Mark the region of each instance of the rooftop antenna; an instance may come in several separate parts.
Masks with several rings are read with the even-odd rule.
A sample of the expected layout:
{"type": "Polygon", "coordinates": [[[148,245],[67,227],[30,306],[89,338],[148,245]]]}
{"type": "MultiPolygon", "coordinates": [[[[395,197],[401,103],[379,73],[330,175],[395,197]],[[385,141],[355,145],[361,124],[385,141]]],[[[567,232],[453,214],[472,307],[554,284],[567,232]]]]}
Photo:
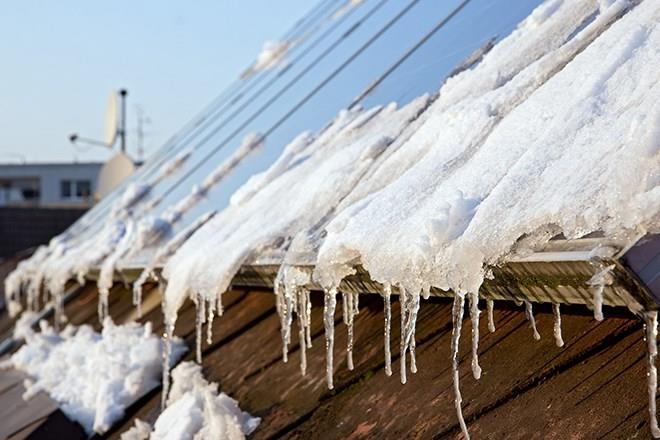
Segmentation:
{"type": "Polygon", "coordinates": [[[136,105],[135,107],[137,118],[137,158],[138,162],[142,162],[144,155],[144,135],[145,137],[144,126],[146,124],[150,124],[151,120],[147,115],[146,117],[144,110],[140,105],[136,105]]]}
{"type": "Polygon", "coordinates": [[[81,143],[109,148],[113,148],[118,136],[120,141],[120,152],[126,153],[126,97],[128,93],[126,89],[120,89],[118,92],[112,91],[108,99],[108,103],[106,109],[105,132],[105,137],[103,141],[80,136],[78,133],[74,133],[69,136],[70,142],[75,145],[81,143]],[[121,102],[118,107],[118,97],[121,102]]]}

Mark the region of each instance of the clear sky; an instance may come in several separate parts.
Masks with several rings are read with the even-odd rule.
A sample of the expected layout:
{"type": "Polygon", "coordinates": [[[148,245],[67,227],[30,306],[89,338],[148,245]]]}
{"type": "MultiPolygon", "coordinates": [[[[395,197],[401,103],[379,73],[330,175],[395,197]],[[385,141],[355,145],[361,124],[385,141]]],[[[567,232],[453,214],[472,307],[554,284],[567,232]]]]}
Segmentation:
{"type": "Polygon", "coordinates": [[[85,137],[104,138],[105,105],[111,89],[128,88],[129,134],[129,154],[136,155],[136,105],[142,107],[152,123],[145,126],[145,154],[149,155],[238,75],[257,55],[265,40],[278,38],[315,4],[315,0],[206,0],[184,1],[162,0],[116,0],[109,2],[82,0],[43,1],[31,0],[6,0],[0,13],[0,162],[12,162],[25,158],[28,162],[39,161],[106,160],[111,152],[94,146],[85,151],[74,148],[68,141],[68,134],[78,132],[85,137]]]}

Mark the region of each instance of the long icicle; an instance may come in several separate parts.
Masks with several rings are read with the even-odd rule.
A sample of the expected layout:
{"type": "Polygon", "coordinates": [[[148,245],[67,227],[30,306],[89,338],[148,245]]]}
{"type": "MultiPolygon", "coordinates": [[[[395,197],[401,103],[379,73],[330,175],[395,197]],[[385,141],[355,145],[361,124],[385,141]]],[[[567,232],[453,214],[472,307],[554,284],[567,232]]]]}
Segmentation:
{"type": "Polygon", "coordinates": [[[656,409],[657,386],[658,384],[656,362],[657,353],[658,311],[645,312],[644,320],[645,320],[646,339],[648,350],[648,371],[647,375],[648,379],[649,409],[650,425],[652,436],[655,438],[660,438],[660,429],[658,425],[656,409]]]}
{"type": "Polygon", "coordinates": [[[561,320],[560,304],[558,303],[553,304],[554,324],[554,328],[553,326],[555,340],[558,347],[563,347],[564,343],[562,335],[561,320]]]}
{"type": "Polygon", "coordinates": [[[305,304],[304,311],[306,323],[307,323],[305,331],[306,344],[308,348],[312,347],[311,328],[311,307],[312,307],[309,288],[304,288],[301,295],[303,295],[305,299],[305,304]]]}
{"type": "Polygon", "coordinates": [[[343,306],[343,321],[347,328],[347,368],[352,371],[354,369],[353,358],[353,342],[354,330],[353,326],[354,308],[353,302],[354,296],[352,292],[342,292],[343,306]]]}
{"type": "Polygon", "coordinates": [[[472,357],[471,366],[473,375],[476,380],[480,379],[482,371],[478,359],[479,329],[479,318],[480,312],[478,306],[479,297],[478,296],[478,292],[472,292],[469,294],[470,312],[470,316],[472,328],[472,357]]]}
{"type": "Polygon", "coordinates": [[[274,290],[276,297],[276,307],[278,315],[280,319],[280,326],[282,345],[282,358],[284,363],[288,362],[288,347],[290,339],[290,333],[291,323],[290,314],[293,312],[288,308],[292,301],[287,298],[291,293],[290,291],[290,287],[286,285],[283,279],[280,279],[280,275],[278,273],[278,277],[275,282],[274,290]]]}
{"type": "MultiPolygon", "coordinates": [[[[163,335],[163,348],[162,371],[162,382],[163,386],[161,396],[161,412],[165,409],[170,386],[170,371],[169,371],[172,346],[172,339],[174,335],[174,324],[167,317],[166,311],[167,309],[167,303],[165,295],[162,295],[161,305],[163,313],[165,317],[165,331],[163,335]]],[[[162,293],[164,290],[162,284],[159,282],[159,288],[162,293]]]]}
{"type": "Polygon", "coordinates": [[[489,332],[493,333],[496,329],[494,319],[494,300],[488,299],[487,302],[488,325],[489,332]]]}
{"type": "Polygon", "coordinates": [[[196,360],[199,365],[202,361],[202,326],[204,322],[205,318],[205,301],[201,294],[197,294],[195,298],[196,312],[196,360]]]}
{"type": "Polygon", "coordinates": [[[415,331],[415,327],[413,327],[412,337],[411,338],[409,351],[410,349],[410,367],[411,373],[416,374],[418,370],[417,371],[416,356],[416,350],[415,331]]]}
{"type": "Polygon", "coordinates": [[[385,319],[384,328],[384,345],[385,367],[385,372],[387,376],[392,376],[391,357],[391,344],[390,340],[391,330],[391,284],[385,284],[383,292],[384,310],[385,319]]]}
{"type": "Polygon", "coordinates": [[[533,331],[533,338],[538,341],[541,337],[537,330],[535,318],[533,312],[532,304],[528,301],[524,301],[525,307],[525,314],[527,319],[530,323],[530,325],[533,331]]]}
{"type": "Polygon", "coordinates": [[[309,295],[309,290],[303,287],[297,289],[297,298],[298,296],[297,304],[298,308],[297,312],[299,331],[300,357],[300,367],[302,376],[306,375],[307,361],[306,354],[308,343],[308,335],[310,331],[310,317],[307,312],[310,300],[309,295]]]}
{"type": "Polygon", "coordinates": [[[336,294],[337,292],[335,288],[330,289],[325,291],[324,298],[324,322],[326,345],[326,375],[328,388],[333,390],[333,360],[334,338],[334,317],[336,306],[336,294]]]}
{"type": "Polygon", "coordinates": [[[464,311],[464,295],[456,294],[454,298],[452,313],[453,322],[451,346],[452,354],[452,373],[455,398],[455,407],[460,426],[466,440],[470,439],[469,433],[462,412],[462,398],[460,390],[458,362],[459,364],[459,348],[460,336],[464,311]]]}
{"type": "Polygon", "coordinates": [[[211,345],[213,338],[213,323],[215,315],[216,304],[216,300],[212,299],[208,301],[208,305],[207,332],[206,339],[207,345],[211,345]]]}
{"type": "Polygon", "coordinates": [[[407,301],[406,290],[401,286],[399,286],[400,319],[400,380],[403,385],[407,382],[406,373],[406,357],[407,347],[405,342],[406,330],[407,301]]]}

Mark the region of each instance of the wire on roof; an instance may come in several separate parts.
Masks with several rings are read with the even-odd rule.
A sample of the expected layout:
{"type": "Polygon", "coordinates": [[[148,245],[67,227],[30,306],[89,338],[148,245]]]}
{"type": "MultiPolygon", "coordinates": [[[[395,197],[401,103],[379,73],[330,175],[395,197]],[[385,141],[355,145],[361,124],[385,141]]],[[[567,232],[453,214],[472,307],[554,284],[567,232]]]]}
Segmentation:
{"type": "Polygon", "coordinates": [[[443,18],[416,43],[411,47],[382,74],[375,80],[367,86],[367,88],[356,97],[349,106],[348,109],[352,109],[362,101],[367,96],[392,73],[400,66],[414,53],[422,46],[439,30],[461,11],[471,0],[464,0],[446,16],[443,18]]]}

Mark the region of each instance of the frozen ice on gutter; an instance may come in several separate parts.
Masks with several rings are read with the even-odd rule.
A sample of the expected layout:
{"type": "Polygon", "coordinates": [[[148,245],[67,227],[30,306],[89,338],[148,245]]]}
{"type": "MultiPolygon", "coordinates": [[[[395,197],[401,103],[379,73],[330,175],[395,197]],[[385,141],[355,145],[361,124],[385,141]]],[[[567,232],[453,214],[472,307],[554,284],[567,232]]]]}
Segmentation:
{"type": "MultiPolygon", "coordinates": [[[[30,377],[23,397],[27,400],[42,390],[47,392],[69,418],[78,422],[89,435],[105,433],[123,415],[125,408],[159,384],[161,373],[161,339],[152,333],[151,324],[140,325],[135,323],[116,325],[107,317],[102,332],[97,334],[91,327],[86,325],[76,328],[69,326],[58,335],[44,320],[40,322],[41,332],[25,332],[26,344],[13,354],[6,365],[25,372],[30,377]]],[[[173,343],[171,362],[176,361],[187,350],[182,340],[176,339],[173,343]]]]}

